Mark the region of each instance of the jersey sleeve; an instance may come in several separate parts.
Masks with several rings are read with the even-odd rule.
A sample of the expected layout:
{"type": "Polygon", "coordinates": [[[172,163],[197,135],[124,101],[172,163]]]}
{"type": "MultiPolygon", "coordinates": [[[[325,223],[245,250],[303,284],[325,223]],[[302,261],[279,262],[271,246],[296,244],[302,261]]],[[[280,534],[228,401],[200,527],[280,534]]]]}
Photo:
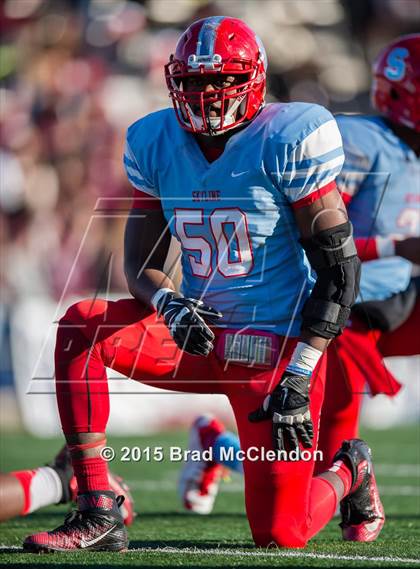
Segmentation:
{"type": "Polygon", "coordinates": [[[336,121],[328,111],[322,108],[324,115],[324,121],[302,137],[294,146],[289,153],[283,178],[283,190],[289,202],[296,208],[308,205],[335,188],[335,180],[343,165],[344,155],[341,136],[336,121]]]}
{"type": "Polygon", "coordinates": [[[125,171],[129,181],[136,190],[155,198],[159,198],[159,191],[154,182],[153,174],[148,167],[147,146],[147,141],[143,139],[142,129],[139,127],[139,123],[135,123],[128,129],[123,160],[125,171]]]}
{"type": "Polygon", "coordinates": [[[354,117],[342,117],[337,120],[343,140],[343,144],[345,155],[345,161],[342,169],[337,178],[337,186],[342,196],[345,203],[349,203],[364,184],[373,182],[371,173],[374,160],[371,153],[376,146],[375,142],[370,148],[372,143],[370,133],[366,131],[365,126],[358,118],[354,117]]]}

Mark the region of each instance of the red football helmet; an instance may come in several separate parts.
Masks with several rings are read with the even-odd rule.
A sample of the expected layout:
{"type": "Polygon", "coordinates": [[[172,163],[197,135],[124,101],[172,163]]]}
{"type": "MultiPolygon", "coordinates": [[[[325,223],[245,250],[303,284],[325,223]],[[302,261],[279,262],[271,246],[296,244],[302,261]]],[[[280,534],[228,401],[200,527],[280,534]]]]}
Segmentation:
{"type": "Polygon", "coordinates": [[[413,34],[398,38],[381,52],[374,63],[373,68],[374,77],[371,94],[373,106],[381,113],[393,121],[420,132],[420,34],[413,34]]]}
{"type": "Polygon", "coordinates": [[[193,23],[182,35],[177,44],[175,54],[171,55],[169,62],[165,67],[166,81],[178,120],[183,128],[190,132],[212,135],[217,135],[233,128],[246,121],[252,120],[264,104],[267,60],[263,45],[254,32],[241,20],[228,17],[209,17],[193,23]],[[186,89],[186,79],[193,78],[204,78],[204,84],[210,84],[211,88],[186,89]],[[232,85],[219,87],[221,75],[235,77],[236,82],[232,85]],[[214,116],[216,107],[218,116],[214,116]]]}

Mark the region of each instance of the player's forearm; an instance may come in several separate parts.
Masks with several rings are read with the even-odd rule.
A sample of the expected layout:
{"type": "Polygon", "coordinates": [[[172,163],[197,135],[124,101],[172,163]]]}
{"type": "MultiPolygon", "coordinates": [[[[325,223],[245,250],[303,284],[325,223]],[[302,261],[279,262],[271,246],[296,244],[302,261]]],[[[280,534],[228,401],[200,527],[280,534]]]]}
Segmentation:
{"type": "Polygon", "coordinates": [[[125,272],[130,293],[137,299],[149,305],[152,305],[151,300],[152,298],[159,289],[164,288],[175,290],[174,282],[161,270],[153,268],[146,268],[142,270],[141,274],[138,274],[138,270],[134,270],[130,267],[126,267],[125,272]]]}
{"type": "Polygon", "coordinates": [[[420,260],[420,238],[415,236],[404,237],[400,235],[385,236],[375,236],[364,238],[356,238],[355,242],[359,258],[363,262],[394,256],[399,256],[406,259],[415,264],[419,264],[420,260]]]}
{"type": "Polygon", "coordinates": [[[170,244],[170,238],[166,221],[161,210],[132,210],[127,220],[124,242],[124,269],[130,293],[137,299],[149,305],[154,294],[161,288],[175,289],[174,284],[163,270],[170,244]]]}
{"type": "Polygon", "coordinates": [[[308,331],[303,330],[301,333],[300,338],[301,341],[318,350],[321,352],[324,352],[328,346],[331,340],[315,335],[308,331]]]}
{"type": "Polygon", "coordinates": [[[420,265],[420,236],[411,236],[400,240],[395,240],[395,255],[402,257],[415,264],[420,265]]]}
{"type": "Polygon", "coordinates": [[[359,237],[354,240],[359,258],[363,262],[379,259],[380,258],[394,256],[396,253],[396,243],[394,237],[371,236],[373,237],[359,237]]]}

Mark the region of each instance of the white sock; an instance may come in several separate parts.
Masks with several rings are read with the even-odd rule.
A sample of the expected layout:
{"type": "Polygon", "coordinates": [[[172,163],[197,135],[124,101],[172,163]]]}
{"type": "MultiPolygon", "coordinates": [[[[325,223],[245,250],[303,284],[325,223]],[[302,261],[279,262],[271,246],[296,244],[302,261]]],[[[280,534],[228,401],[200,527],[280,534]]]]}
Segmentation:
{"type": "Polygon", "coordinates": [[[42,507],[59,503],[62,497],[63,491],[61,479],[55,470],[47,466],[37,468],[30,484],[30,505],[28,513],[32,512],[42,507]]]}

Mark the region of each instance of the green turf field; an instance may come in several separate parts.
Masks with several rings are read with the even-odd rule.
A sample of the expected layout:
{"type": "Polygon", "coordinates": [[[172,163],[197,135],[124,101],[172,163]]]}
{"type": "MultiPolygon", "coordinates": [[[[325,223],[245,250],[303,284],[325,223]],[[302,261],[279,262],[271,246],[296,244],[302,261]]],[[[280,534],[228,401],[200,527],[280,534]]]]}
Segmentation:
{"type": "MultiPolygon", "coordinates": [[[[387,523],[378,541],[373,544],[342,543],[337,518],[303,551],[279,550],[257,550],[253,546],[244,511],[241,477],[235,476],[230,483],[223,483],[213,515],[200,517],[182,511],[176,493],[178,466],[167,461],[160,463],[128,463],[114,462],[112,468],[126,477],[132,488],[139,514],[130,530],[130,551],[122,554],[88,553],[37,555],[23,554],[20,545],[23,538],[29,533],[52,528],[61,523],[67,507],[50,507],[26,517],[8,522],[0,526],[0,567],[27,567],[31,565],[66,567],[100,566],[105,567],[252,567],[256,566],[333,567],[346,566],[359,567],[420,567],[420,428],[413,427],[386,431],[370,431],[362,433],[372,446],[377,473],[387,517],[387,523]]],[[[35,466],[49,459],[60,446],[60,440],[34,440],[25,434],[1,436],[1,470],[17,469],[35,466]]],[[[122,446],[164,446],[165,454],[170,445],[185,445],[186,433],[166,433],[152,437],[140,438],[109,439],[109,444],[119,451],[122,446]]]]}

